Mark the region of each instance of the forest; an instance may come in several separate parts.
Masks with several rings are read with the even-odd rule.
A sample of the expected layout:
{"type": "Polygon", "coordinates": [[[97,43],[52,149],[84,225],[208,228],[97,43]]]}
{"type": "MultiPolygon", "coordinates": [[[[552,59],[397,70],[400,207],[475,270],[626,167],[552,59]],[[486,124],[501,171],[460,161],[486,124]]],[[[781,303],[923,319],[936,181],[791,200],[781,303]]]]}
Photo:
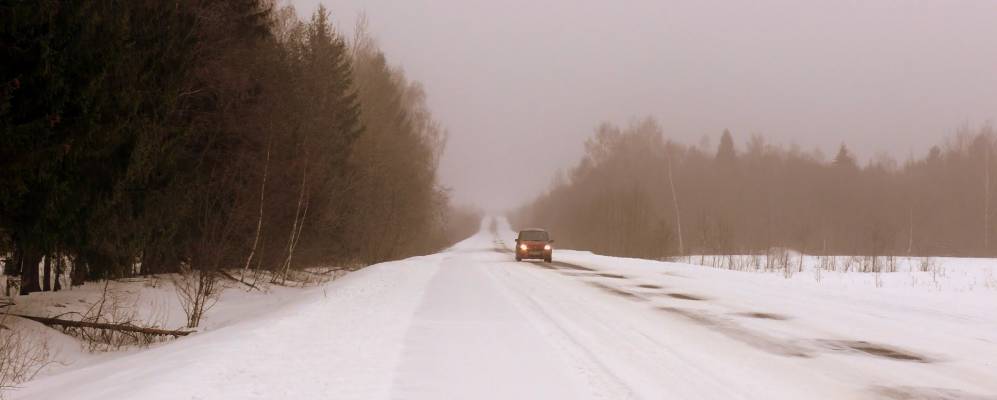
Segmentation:
{"type": "Polygon", "coordinates": [[[861,163],[844,143],[830,159],[819,150],[808,151],[767,142],[761,134],[743,138],[741,147],[731,131],[724,131],[716,148],[707,144],[686,145],[667,139],[656,120],[647,119],[622,127],[603,123],[586,143],[584,158],[572,169],[556,176],[547,192],[511,213],[514,224],[549,227],[561,247],[591,250],[601,254],[659,259],[700,254],[719,255],[765,254],[772,249],[789,249],[812,255],[910,256],[958,256],[991,257],[995,256],[991,175],[995,173],[991,154],[995,151],[994,130],[988,125],[976,129],[966,126],[925,154],[899,162],[884,153],[861,163]]]}
{"type": "Polygon", "coordinates": [[[361,21],[349,39],[330,20],[329,11],[322,7],[304,22],[290,6],[280,7],[267,0],[153,0],[73,2],[46,0],[5,2],[0,7],[0,139],[0,252],[8,278],[20,278],[20,294],[60,289],[60,280],[78,284],[86,281],[186,271],[211,279],[221,270],[266,271],[276,280],[297,269],[323,265],[362,265],[436,251],[477,230],[478,211],[453,205],[447,189],[437,182],[436,171],[448,134],[428,110],[425,91],[390,63],[361,21]]]}

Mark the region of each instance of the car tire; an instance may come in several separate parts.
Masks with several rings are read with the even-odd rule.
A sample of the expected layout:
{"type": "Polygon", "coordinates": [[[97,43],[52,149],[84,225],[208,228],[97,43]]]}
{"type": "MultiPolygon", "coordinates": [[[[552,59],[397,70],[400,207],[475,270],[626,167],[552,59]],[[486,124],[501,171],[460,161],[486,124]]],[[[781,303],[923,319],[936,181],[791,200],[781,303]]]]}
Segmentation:
{"type": "Polygon", "coordinates": [[[552,261],[552,256],[548,256],[544,258],[544,261],[547,263],[551,263],[552,261]]]}
{"type": "Polygon", "coordinates": [[[518,256],[515,257],[517,258],[515,258],[517,262],[521,262],[522,260],[522,258],[518,256]]]}

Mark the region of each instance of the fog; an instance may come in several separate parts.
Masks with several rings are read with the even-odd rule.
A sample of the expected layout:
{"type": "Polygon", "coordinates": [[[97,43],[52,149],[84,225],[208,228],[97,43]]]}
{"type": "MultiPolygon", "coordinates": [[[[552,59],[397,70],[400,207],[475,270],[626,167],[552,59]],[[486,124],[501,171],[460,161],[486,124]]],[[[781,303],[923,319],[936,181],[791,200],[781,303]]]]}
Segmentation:
{"type": "MultiPolygon", "coordinates": [[[[884,151],[901,160],[939,143],[961,125],[979,126],[997,117],[997,2],[987,1],[659,1],[495,1],[439,0],[435,1],[333,0],[324,2],[347,35],[360,11],[367,13],[371,29],[392,62],[403,67],[410,78],[424,83],[432,110],[451,133],[439,173],[457,200],[496,210],[517,205],[542,192],[558,169],[571,168],[582,154],[585,140],[603,120],[621,124],[645,116],[655,116],[670,139],[714,146],[722,130],[730,128],[739,147],[753,134],[762,134],[771,141],[832,154],[840,143],[847,143],[862,160],[884,151]]],[[[317,0],[293,0],[301,15],[310,14],[317,0]]]]}

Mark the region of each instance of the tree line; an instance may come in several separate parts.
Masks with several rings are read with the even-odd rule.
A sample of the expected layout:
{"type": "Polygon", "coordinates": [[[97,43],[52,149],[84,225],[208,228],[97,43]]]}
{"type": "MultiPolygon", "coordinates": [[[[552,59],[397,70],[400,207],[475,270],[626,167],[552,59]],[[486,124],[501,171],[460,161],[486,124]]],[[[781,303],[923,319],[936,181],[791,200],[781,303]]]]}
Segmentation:
{"type": "Polygon", "coordinates": [[[844,255],[995,256],[992,194],[995,142],[993,127],[960,128],[954,136],[923,154],[900,163],[884,153],[861,164],[844,143],[831,159],[818,150],[806,151],[767,142],[763,136],[752,135],[740,149],[729,131],[723,131],[717,148],[702,144],[689,146],[667,139],[653,118],[622,127],[604,123],[586,143],[584,158],[570,171],[557,175],[546,193],[511,213],[514,224],[549,227],[563,246],[613,255],[658,258],[697,254],[758,254],[779,248],[820,255],[844,255]]]}
{"type": "Polygon", "coordinates": [[[5,256],[4,273],[21,277],[21,293],[59,289],[59,276],[68,272],[73,283],[141,274],[171,273],[185,269],[207,273],[224,269],[265,270],[277,277],[302,267],[343,263],[369,263],[435,251],[476,229],[476,211],[454,207],[435,176],[446,133],[427,108],[424,90],[388,62],[362,25],[349,41],[330,23],[328,11],[322,6],[306,21],[300,20],[292,7],[279,8],[268,0],[154,0],[69,2],[46,0],[0,4],[0,198],[0,256],[5,256]]]}

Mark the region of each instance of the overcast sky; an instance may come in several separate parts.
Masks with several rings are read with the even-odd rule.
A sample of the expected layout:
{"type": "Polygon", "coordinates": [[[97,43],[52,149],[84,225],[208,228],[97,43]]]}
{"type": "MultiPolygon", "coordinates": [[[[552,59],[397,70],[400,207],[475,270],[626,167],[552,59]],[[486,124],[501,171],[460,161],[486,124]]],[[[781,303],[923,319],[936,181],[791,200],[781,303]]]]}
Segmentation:
{"type": "MultiPolygon", "coordinates": [[[[543,191],[557,168],[569,168],[581,157],[583,143],[601,121],[625,124],[637,117],[656,116],[670,137],[693,145],[709,134],[714,145],[723,129],[729,128],[741,148],[752,133],[761,133],[774,142],[820,148],[831,155],[843,141],[864,158],[885,151],[901,159],[925,151],[965,123],[975,127],[997,118],[997,1],[916,0],[904,1],[838,0],[816,1],[786,0],[721,1],[705,0],[502,0],[324,0],[334,19],[348,32],[359,12],[366,11],[370,26],[390,60],[426,86],[432,110],[451,133],[440,176],[458,200],[494,209],[518,205],[543,191]]],[[[301,15],[312,13],[319,0],[292,0],[301,15]]]]}

